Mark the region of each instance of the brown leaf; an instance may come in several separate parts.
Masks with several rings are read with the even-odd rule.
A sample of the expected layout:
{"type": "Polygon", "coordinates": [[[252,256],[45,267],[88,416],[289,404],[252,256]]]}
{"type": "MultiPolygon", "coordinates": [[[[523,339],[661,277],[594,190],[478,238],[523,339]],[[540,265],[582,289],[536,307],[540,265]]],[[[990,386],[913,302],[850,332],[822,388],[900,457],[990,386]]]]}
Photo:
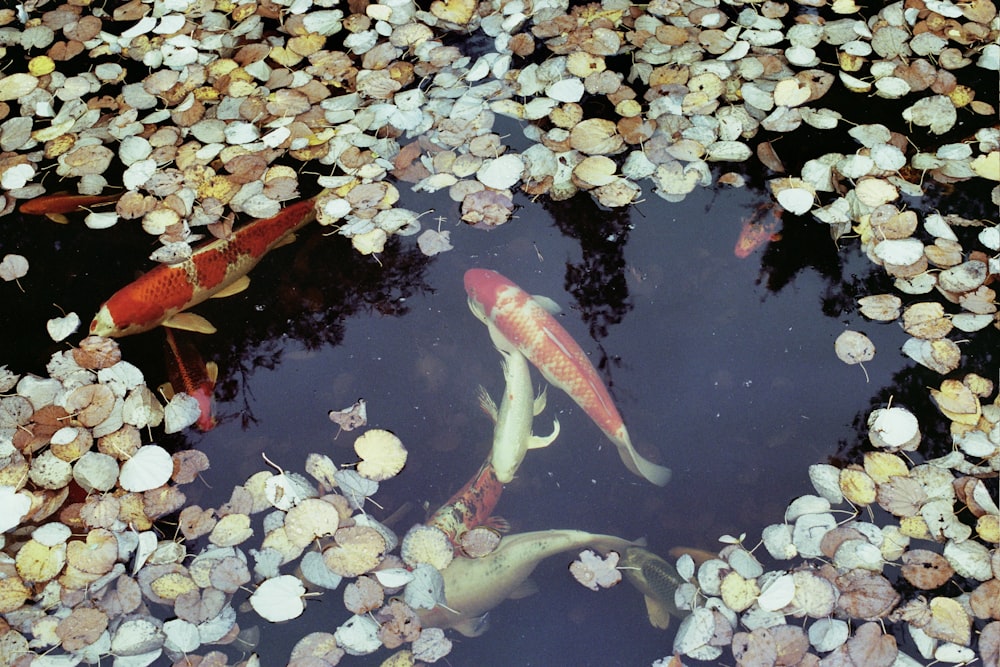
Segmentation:
{"type": "Polygon", "coordinates": [[[853,569],[836,578],[835,584],[842,591],[837,606],[853,618],[874,619],[883,617],[893,610],[900,600],[900,596],[885,577],[879,574],[859,569],[853,569]]]}
{"type": "Polygon", "coordinates": [[[944,557],[937,553],[920,549],[914,549],[902,554],[903,565],[901,572],[904,578],[917,588],[924,590],[930,590],[940,587],[949,581],[955,571],[944,557]]]}
{"type": "Polygon", "coordinates": [[[347,585],[344,592],[344,603],[346,608],[353,613],[361,615],[379,608],[384,600],[384,592],[381,586],[374,578],[366,576],[360,576],[353,582],[347,585]]]}
{"type": "Polygon", "coordinates": [[[55,630],[56,634],[62,641],[62,647],[68,651],[78,651],[94,643],[101,635],[108,626],[108,617],[104,612],[97,609],[84,607],[75,609],[65,618],[60,621],[55,630]]]}
{"type": "Polygon", "coordinates": [[[898,651],[894,637],[883,634],[881,628],[877,623],[870,622],[864,624],[855,631],[854,637],[848,640],[846,647],[848,653],[855,665],[863,665],[867,667],[888,667],[893,664],[896,658],[898,651]]]}

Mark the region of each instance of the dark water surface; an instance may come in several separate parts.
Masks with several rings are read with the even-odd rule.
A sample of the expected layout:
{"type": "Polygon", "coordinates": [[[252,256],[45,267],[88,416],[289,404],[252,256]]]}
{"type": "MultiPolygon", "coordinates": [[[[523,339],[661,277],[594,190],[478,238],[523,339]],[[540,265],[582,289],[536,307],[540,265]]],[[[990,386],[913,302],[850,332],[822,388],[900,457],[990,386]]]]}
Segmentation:
{"type": "MultiPolygon", "coordinates": [[[[585,197],[544,205],[523,200],[516,221],[489,232],[456,225],[458,211],[444,199],[423,223],[451,230],[455,250],[429,259],[419,254],[413,238],[394,241],[379,263],[355,255],[342,237],[326,238],[318,226],[305,229],[297,243],[275,251],[254,271],[248,292],[198,308],[221,332],[199,339],[203,355],[220,363],[218,427],[205,435],[190,430],[160,441],[170,448],[197,447],[209,455],[213,468],[184,489],[190,503],[214,508],[227,500],[233,487],[264,467],[262,452],[287,470],[302,471],[308,452],[326,453],[337,463],[354,462],[353,433],[339,434],[326,413],[366,398],[370,425],[393,430],[411,452],[402,475],[384,483],[369,511],[380,520],[407,505],[394,527],[400,535],[440,505],[474,473],[490,449],[491,424],[477,407],[478,384],[498,395],[503,383],[498,357],[483,326],[468,312],[461,276],[470,267],[496,268],[530,292],[551,297],[563,308],[559,320],[591,356],[615,398],[639,450],[674,469],[674,481],[659,489],[628,473],[611,444],[565,394],[550,388],[548,408],[535,422],[536,433],[548,433],[555,414],[563,430],[552,447],[531,451],[496,509],[518,531],[570,528],[647,539],[651,549],[664,554],[675,545],[717,550],[719,535],[747,533],[751,546],[764,525],[780,521],[787,501],[810,490],[806,466],[849,455],[863,440],[859,429],[874,401],[927,384],[898,351],[905,337],[899,326],[868,323],[853,312],[856,297],[887,289],[870,264],[853,249],[837,250],[822,225],[786,217],[782,239],[742,260],[732,253],[743,219],[760,202],[751,191],[696,192],[679,205],[652,197],[629,214],[602,211],[585,197]],[[845,327],[864,331],[880,350],[864,372],[835,359],[832,342],[845,327]]],[[[491,629],[478,639],[454,638],[450,665],[644,665],[669,653],[673,634],[649,627],[641,596],[626,584],[595,594],[572,581],[567,568],[575,556],[567,553],[544,562],[536,571],[537,595],[503,604],[490,615],[491,629]]],[[[47,304],[54,300],[88,321],[97,304],[147,263],[135,261],[140,235],[6,219],[2,251],[25,253],[32,263],[22,295],[11,283],[4,288],[3,360],[16,371],[39,370],[56,345],[44,342],[44,320],[60,314],[47,304]],[[36,225],[21,236],[12,225],[36,225]]],[[[309,602],[304,616],[289,623],[263,626],[259,651],[264,665],[282,665],[296,639],[313,630],[333,631],[347,616],[339,589],[309,602]]],[[[125,358],[143,368],[150,387],[164,381],[162,334],[158,330],[122,341],[125,358]]],[[[389,653],[344,660],[342,664],[378,665],[389,653]]]]}

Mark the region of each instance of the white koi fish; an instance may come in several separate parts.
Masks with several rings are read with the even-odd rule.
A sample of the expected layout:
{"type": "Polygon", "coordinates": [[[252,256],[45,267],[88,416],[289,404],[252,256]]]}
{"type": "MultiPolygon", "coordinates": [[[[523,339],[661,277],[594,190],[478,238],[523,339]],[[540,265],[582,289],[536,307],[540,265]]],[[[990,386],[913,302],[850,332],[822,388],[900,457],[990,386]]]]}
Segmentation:
{"type": "Polygon", "coordinates": [[[421,624],[425,627],[453,628],[467,636],[476,636],[485,630],[484,615],[507,598],[520,597],[527,579],[541,561],[553,555],[587,547],[596,549],[605,554],[610,551],[622,553],[636,543],[618,537],[573,530],[545,530],[505,536],[495,551],[481,558],[456,558],[443,571],[447,609],[440,606],[420,612],[421,624]]]}
{"type": "Polygon", "coordinates": [[[499,410],[484,388],[480,387],[480,404],[495,422],[491,461],[497,477],[502,483],[509,483],[514,477],[528,449],[543,448],[552,443],[558,435],[560,429],[558,419],[553,419],[553,432],[545,437],[533,436],[532,431],[532,420],[545,409],[546,399],[545,389],[536,398],[533,391],[528,360],[520,352],[508,345],[511,349],[497,348],[503,356],[502,363],[505,380],[505,387],[499,410]]]}

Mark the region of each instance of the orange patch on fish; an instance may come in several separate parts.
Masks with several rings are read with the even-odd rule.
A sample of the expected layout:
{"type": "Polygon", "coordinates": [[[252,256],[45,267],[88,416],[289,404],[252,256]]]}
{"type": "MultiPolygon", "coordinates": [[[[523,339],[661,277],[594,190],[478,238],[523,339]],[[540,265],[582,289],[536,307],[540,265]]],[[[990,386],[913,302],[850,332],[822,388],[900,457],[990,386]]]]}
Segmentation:
{"type": "Polygon", "coordinates": [[[779,240],[782,236],[776,232],[780,223],[783,209],[777,205],[768,203],[758,206],[753,214],[745,220],[734,248],[734,254],[737,258],[744,259],[748,257],[757,249],[769,242],[779,240]],[[767,215],[770,219],[764,220],[767,215]]]}
{"type": "Polygon", "coordinates": [[[27,215],[41,215],[62,214],[80,211],[99,204],[115,202],[120,199],[123,193],[104,195],[83,195],[64,192],[40,196],[20,204],[19,211],[27,215]]]}
{"type": "Polygon", "coordinates": [[[286,208],[275,217],[254,221],[239,229],[229,239],[218,239],[200,247],[187,260],[171,265],[161,264],[117,292],[102,305],[90,326],[90,334],[112,337],[120,337],[153,329],[173,316],[202,302],[231,285],[251,270],[269,250],[279,244],[289,235],[315,218],[314,206],[315,198],[300,201],[286,208]]]}

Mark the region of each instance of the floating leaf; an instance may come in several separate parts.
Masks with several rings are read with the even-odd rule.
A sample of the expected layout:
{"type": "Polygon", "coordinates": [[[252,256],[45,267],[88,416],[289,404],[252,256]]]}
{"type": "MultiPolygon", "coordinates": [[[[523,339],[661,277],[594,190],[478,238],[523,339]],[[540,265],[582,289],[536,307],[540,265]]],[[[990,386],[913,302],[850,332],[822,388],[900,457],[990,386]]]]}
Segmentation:
{"type": "Polygon", "coordinates": [[[355,450],[362,460],[357,467],[358,473],[369,479],[380,481],[391,478],[401,471],[406,461],[407,453],[399,438],[392,433],[382,429],[371,429],[358,438],[354,445],[355,450]]]}
{"type": "Polygon", "coordinates": [[[124,490],[137,492],[147,491],[162,486],[168,482],[173,472],[173,460],[167,451],[156,445],[147,445],[140,448],[135,454],[122,465],[118,481],[124,490]]]}
{"type": "Polygon", "coordinates": [[[329,419],[340,427],[343,431],[349,431],[367,424],[367,418],[366,403],[364,399],[359,399],[356,403],[349,407],[341,410],[331,410],[328,414],[329,419]]]}
{"type": "Polygon", "coordinates": [[[306,591],[304,587],[297,577],[289,575],[283,575],[263,581],[250,597],[249,601],[254,610],[262,617],[271,622],[279,622],[289,620],[299,616],[303,613],[305,606],[303,597],[306,591]]]}
{"type": "Polygon", "coordinates": [[[570,564],[570,572],[578,582],[594,591],[604,588],[609,588],[620,582],[622,578],[621,572],[616,568],[619,560],[619,554],[615,552],[609,552],[606,557],[602,557],[591,550],[584,550],[579,555],[578,559],[570,564]]]}

